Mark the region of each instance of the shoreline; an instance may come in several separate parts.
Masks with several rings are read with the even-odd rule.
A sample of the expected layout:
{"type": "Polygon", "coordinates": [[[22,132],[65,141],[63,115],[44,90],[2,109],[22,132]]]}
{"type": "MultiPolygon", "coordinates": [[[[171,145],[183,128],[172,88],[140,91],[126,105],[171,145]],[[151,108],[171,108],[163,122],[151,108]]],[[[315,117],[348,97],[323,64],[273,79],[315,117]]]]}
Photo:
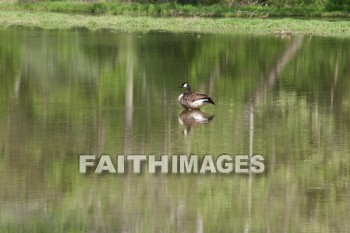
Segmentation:
{"type": "Polygon", "coordinates": [[[103,2],[78,2],[74,1],[64,2],[32,2],[26,3],[10,2],[6,1],[0,3],[0,11],[27,11],[46,12],[69,13],[77,13],[97,15],[101,15],[108,14],[112,15],[137,16],[168,17],[193,17],[216,18],[250,18],[255,17],[259,18],[278,17],[284,17],[339,18],[350,19],[350,10],[333,8],[325,6],[267,6],[257,5],[235,6],[231,6],[223,4],[203,5],[185,5],[174,3],[131,3],[103,2]]]}
{"type": "Polygon", "coordinates": [[[105,30],[117,32],[146,32],[153,31],[199,33],[229,33],[273,35],[287,36],[294,35],[312,35],[346,37],[350,36],[350,20],[326,19],[282,18],[259,18],[255,17],[249,18],[226,18],[192,17],[169,17],[131,16],[104,14],[98,15],[71,13],[62,13],[42,11],[14,10],[8,10],[6,11],[0,10],[0,28],[19,27],[24,27],[46,29],[60,29],[67,30],[72,29],[105,30]]]}

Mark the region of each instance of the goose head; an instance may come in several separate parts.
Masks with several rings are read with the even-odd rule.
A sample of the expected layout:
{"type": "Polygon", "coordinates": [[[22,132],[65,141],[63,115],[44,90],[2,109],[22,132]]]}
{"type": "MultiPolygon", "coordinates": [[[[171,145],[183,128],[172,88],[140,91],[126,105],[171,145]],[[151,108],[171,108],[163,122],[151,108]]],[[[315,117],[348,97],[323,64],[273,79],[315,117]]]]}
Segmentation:
{"type": "Polygon", "coordinates": [[[189,93],[191,90],[191,88],[188,82],[183,82],[181,86],[179,87],[181,88],[185,88],[189,93]]]}

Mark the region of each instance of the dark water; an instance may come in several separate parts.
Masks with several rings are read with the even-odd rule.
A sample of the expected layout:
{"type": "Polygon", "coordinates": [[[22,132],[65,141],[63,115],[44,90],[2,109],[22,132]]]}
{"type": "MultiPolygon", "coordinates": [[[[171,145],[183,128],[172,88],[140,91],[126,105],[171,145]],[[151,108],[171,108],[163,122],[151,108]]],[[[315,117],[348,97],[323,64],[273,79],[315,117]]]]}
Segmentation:
{"type": "Polygon", "coordinates": [[[154,33],[142,34],[116,34],[104,32],[45,31],[9,29],[0,31],[0,232],[270,232],[350,232],[350,42],[350,38],[302,37],[283,38],[271,36],[211,35],[154,33]],[[230,155],[249,154],[264,155],[265,171],[261,174],[151,174],[147,172],[140,174],[79,174],[78,156],[82,154],[109,155],[125,154],[168,155],[179,154],[203,156],[207,154],[217,156],[225,153],[230,155]],[[214,116],[210,123],[198,124],[181,108],[176,99],[182,90],[177,87],[184,81],[189,81],[194,89],[214,96],[216,105],[202,108],[203,116],[214,116]]]}

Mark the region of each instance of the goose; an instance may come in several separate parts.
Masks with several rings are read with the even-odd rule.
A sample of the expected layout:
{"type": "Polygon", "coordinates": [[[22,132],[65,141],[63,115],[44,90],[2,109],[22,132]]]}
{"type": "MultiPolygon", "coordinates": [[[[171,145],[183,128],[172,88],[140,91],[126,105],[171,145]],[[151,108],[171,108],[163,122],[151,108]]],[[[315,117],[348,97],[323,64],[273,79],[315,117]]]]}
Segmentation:
{"type": "Polygon", "coordinates": [[[197,110],[206,105],[211,104],[215,105],[215,104],[211,97],[208,96],[208,95],[196,92],[192,92],[189,83],[185,82],[179,87],[181,88],[185,88],[186,90],[186,92],[182,94],[178,97],[179,102],[185,109],[192,110],[197,110]]]}

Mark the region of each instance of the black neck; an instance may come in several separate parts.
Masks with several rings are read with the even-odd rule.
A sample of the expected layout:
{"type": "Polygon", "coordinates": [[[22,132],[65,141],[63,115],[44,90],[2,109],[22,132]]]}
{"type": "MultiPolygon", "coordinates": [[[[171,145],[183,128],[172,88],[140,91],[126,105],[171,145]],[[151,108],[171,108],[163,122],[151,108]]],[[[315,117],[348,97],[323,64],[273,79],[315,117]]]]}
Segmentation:
{"type": "Polygon", "coordinates": [[[187,84],[186,88],[186,92],[191,92],[191,88],[189,84],[187,84]]]}

